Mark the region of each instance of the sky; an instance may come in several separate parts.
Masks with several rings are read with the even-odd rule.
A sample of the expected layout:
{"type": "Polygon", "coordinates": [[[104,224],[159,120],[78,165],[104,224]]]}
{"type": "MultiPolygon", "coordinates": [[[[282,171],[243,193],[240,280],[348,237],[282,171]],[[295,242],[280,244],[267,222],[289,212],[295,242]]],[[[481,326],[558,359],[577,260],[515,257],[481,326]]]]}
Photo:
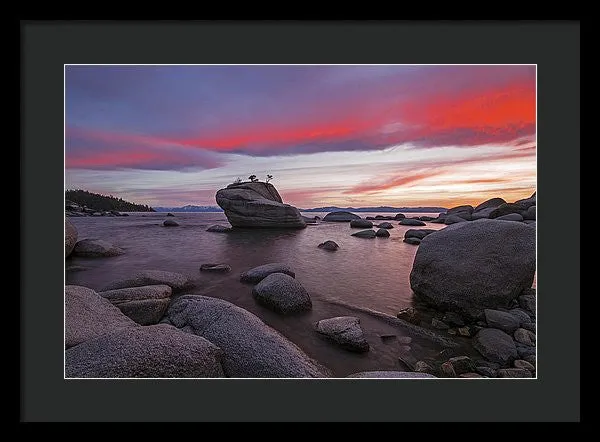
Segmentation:
{"type": "Polygon", "coordinates": [[[303,208],[330,206],[452,206],[478,203],[496,196],[511,201],[530,196],[536,188],[536,66],[529,65],[323,65],[315,66],[227,65],[130,66],[66,65],[65,70],[65,187],[113,195],[132,202],[153,206],[216,205],[215,192],[239,178],[246,179],[253,174],[263,181],[268,173],[285,202],[303,208]]]}

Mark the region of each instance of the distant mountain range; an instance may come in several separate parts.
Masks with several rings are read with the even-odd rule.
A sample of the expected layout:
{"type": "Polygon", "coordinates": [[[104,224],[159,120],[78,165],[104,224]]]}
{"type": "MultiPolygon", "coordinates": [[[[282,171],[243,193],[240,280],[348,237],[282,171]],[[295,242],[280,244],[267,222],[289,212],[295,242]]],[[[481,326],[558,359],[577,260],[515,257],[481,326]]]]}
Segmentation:
{"type": "MultiPolygon", "coordinates": [[[[363,212],[404,212],[433,213],[446,212],[448,209],[441,207],[399,207],[401,208],[387,206],[371,207],[362,207],[356,208],[352,207],[342,208],[334,206],[326,207],[303,209],[298,209],[302,212],[327,212],[340,211],[363,212]]],[[[182,207],[154,207],[155,212],[223,212],[223,209],[217,206],[205,206],[187,205],[182,207]]]]}

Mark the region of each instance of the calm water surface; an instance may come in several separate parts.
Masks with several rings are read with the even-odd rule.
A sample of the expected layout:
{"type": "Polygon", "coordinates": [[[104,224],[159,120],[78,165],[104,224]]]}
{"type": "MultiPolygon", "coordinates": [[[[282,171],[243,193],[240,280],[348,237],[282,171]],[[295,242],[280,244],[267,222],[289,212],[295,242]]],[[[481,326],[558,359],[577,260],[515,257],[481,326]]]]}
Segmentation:
{"type": "MultiPolygon", "coordinates": [[[[183,273],[194,280],[195,287],[190,293],[222,298],[251,311],[331,369],[339,376],[362,370],[404,370],[404,365],[397,360],[400,353],[407,350],[406,345],[395,340],[383,342],[378,335],[391,333],[402,337],[399,329],[367,313],[343,305],[374,310],[393,315],[413,302],[408,276],[418,247],[402,242],[406,230],[419,227],[399,226],[397,221],[389,221],[394,225],[389,238],[362,239],[350,236],[359,229],[350,228],[349,223],[335,223],[321,222],[301,230],[242,230],[225,233],[206,232],[207,228],[215,223],[229,226],[224,213],[175,213],[179,227],[165,228],[161,223],[167,218],[165,213],[133,213],[128,217],[71,217],[71,222],[77,227],[79,239],[90,238],[106,240],[124,249],[125,255],[107,258],[88,258],[72,257],[67,260],[66,283],[80,285],[100,290],[111,281],[127,277],[138,270],[153,269],[183,273]],[[239,276],[243,271],[270,262],[282,262],[291,266],[296,273],[296,278],[308,290],[313,300],[313,311],[297,316],[283,317],[256,304],[251,294],[252,286],[240,283],[239,276]],[[314,321],[338,315],[358,315],[372,350],[365,354],[352,354],[321,339],[313,330],[314,321]],[[199,266],[205,263],[227,263],[233,270],[225,274],[199,272],[199,266]],[[317,248],[318,243],[331,239],[340,245],[339,251],[331,252],[317,248]],[[72,266],[84,266],[87,270],[71,271],[72,266]]],[[[418,358],[432,356],[440,350],[430,343],[413,339],[410,350],[418,358]]],[[[441,229],[443,224],[426,223],[424,228],[441,229]]],[[[307,217],[322,216],[326,213],[304,213],[307,217]]],[[[361,217],[392,214],[360,213],[361,217]]],[[[411,213],[406,216],[418,216],[423,214],[411,213]]]]}

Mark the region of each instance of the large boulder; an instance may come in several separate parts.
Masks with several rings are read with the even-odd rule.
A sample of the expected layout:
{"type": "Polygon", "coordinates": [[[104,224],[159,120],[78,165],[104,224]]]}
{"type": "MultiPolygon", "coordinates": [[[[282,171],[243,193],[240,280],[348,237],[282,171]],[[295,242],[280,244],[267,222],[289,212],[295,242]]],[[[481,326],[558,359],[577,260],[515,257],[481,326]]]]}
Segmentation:
{"type": "Polygon", "coordinates": [[[250,312],[221,299],[194,295],[184,295],[174,300],[170,305],[167,315],[172,324],[177,327],[203,337],[219,347],[224,352],[222,363],[226,375],[230,377],[249,378],[275,378],[330,377],[331,373],[307,355],[298,347],[278,332],[267,325],[250,312]]]}
{"type": "Polygon", "coordinates": [[[503,204],[507,204],[505,200],[501,198],[492,198],[490,199],[485,201],[480,204],[474,208],[473,212],[478,212],[484,209],[493,208],[495,208],[503,204]]]}
{"type": "Polygon", "coordinates": [[[73,250],[77,242],[78,234],[77,230],[68,218],[65,218],[65,258],[69,257],[73,250]]]}
{"type": "Polygon", "coordinates": [[[434,375],[423,372],[415,372],[393,371],[367,371],[363,372],[359,372],[348,375],[347,378],[380,378],[384,379],[391,378],[437,378],[434,375]]]}
{"type": "Polygon", "coordinates": [[[404,218],[399,223],[399,225],[418,226],[424,226],[427,224],[424,222],[416,219],[404,218]]]}
{"type": "Polygon", "coordinates": [[[524,224],[505,221],[480,220],[455,224],[423,238],[415,257],[410,275],[410,284],[416,296],[438,308],[461,312],[471,316],[478,316],[473,312],[487,308],[505,307],[524,290],[532,286],[536,265],[535,231],[524,224]]]}
{"type": "Polygon", "coordinates": [[[405,232],[404,237],[405,238],[415,238],[422,239],[426,236],[430,234],[435,232],[437,230],[431,229],[410,229],[405,232]]]}
{"type": "Polygon", "coordinates": [[[171,272],[156,270],[145,270],[136,273],[130,277],[112,282],[102,289],[103,291],[134,287],[138,287],[152,285],[168,285],[175,292],[183,290],[190,287],[192,283],[188,277],[182,274],[171,272]]]}
{"type": "Polygon", "coordinates": [[[344,316],[325,319],[318,321],[315,325],[315,330],[329,340],[350,351],[359,352],[365,352],[369,350],[369,344],[365,337],[358,318],[349,316],[344,316]]]}
{"type": "Polygon", "coordinates": [[[496,220],[505,221],[509,221],[522,222],[523,218],[521,214],[517,213],[513,213],[509,214],[497,217],[496,220]]]}
{"type": "Polygon", "coordinates": [[[77,242],[73,250],[73,255],[87,257],[108,257],[117,256],[125,253],[122,249],[104,240],[92,239],[85,239],[77,242]]]}
{"type": "Polygon", "coordinates": [[[133,287],[99,292],[99,294],[116,306],[127,316],[140,325],[150,325],[158,323],[165,313],[170,301],[172,290],[168,285],[151,285],[149,286],[133,287]]]}
{"type": "Polygon", "coordinates": [[[70,348],[90,339],[96,338],[107,333],[122,329],[140,326],[122,313],[117,307],[90,288],[68,284],[65,288],[65,348],[70,348]]]}
{"type": "Polygon", "coordinates": [[[452,214],[454,215],[449,215],[445,217],[444,222],[444,224],[449,225],[464,222],[468,220],[458,215],[452,214]]]}
{"type": "Polygon", "coordinates": [[[514,203],[517,204],[523,207],[524,207],[525,210],[532,206],[536,206],[536,192],[535,192],[528,198],[519,200],[514,203]]]}
{"type": "Polygon", "coordinates": [[[65,377],[87,378],[192,378],[225,377],[221,364],[222,352],[218,347],[201,337],[186,333],[170,325],[160,324],[150,326],[121,329],[87,341],[65,351],[65,377]]]}
{"type": "Polygon", "coordinates": [[[362,219],[358,215],[345,211],[334,211],[336,212],[331,212],[324,216],[323,221],[336,222],[348,222],[353,220],[357,220],[362,219]]]}
{"type": "Polygon", "coordinates": [[[495,207],[489,207],[474,212],[470,215],[472,220],[483,219],[489,218],[491,213],[497,208],[495,207]]]}
{"type": "Polygon", "coordinates": [[[280,314],[291,314],[310,310],[313,306],[309,295],[305,288],[295,278],[283,273],[272,273],[259,282],[252,290],[252,294],[258,303],[280,314]]]}
{"type": "Polygon", "coordinates": [[[251,269],[242,273],[239,280],[243,282],[258,283],[269,275],[275,273],[282,273],[290,276],[293,278],[295,277],[295,273],[288,264],[278,263],[269,263],[251,269]]]}
{"type": "Polygon", "coordinates": [[[498,329],[492,328],[484,328],[477,333],[473,340],[473,346],[481,355],[490,361],[500,364],[502,366],[509,366],[514,360],[518,358],[517,348],[511,336],[498,329]]]}
{"type": "Polygon", "coordinates": [[[372,221],[367,220],[363,219],[357,219],[359,220],[354,220],[350,221],[350,227],[355,228],[371,228],[373,225],[372,221]]]}
{"type": "Polygon", "coordinates": [[[303,228],[307,226],[300,212],[296,207],[283,203],[282,199],[273,184],[262,182],[248,182],[250,183],[232,184],[216,192],[216,202],[224,210],[229,222],[233,227],[270,228],[303,228]]]}

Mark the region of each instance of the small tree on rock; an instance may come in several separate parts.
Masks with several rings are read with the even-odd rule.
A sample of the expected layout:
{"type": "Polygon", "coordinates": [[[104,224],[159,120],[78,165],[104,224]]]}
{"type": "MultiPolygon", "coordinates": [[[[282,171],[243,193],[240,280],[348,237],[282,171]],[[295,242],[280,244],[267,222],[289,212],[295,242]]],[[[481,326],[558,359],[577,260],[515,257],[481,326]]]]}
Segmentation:
{"type": "Polygon", "coordinates": [[[253,182],[254,182],[258,181],[258,177],[257,179],[256,175],[252,174],[254,175],[250,175],[248,179],[253,182]]]}
{"type": "Polygon", "coordinates": [[[266,177],[266,178],[265,182],[268,183],[269,183],[269,181],[273,179],[273,176],[269,174],[266,177]]]}

